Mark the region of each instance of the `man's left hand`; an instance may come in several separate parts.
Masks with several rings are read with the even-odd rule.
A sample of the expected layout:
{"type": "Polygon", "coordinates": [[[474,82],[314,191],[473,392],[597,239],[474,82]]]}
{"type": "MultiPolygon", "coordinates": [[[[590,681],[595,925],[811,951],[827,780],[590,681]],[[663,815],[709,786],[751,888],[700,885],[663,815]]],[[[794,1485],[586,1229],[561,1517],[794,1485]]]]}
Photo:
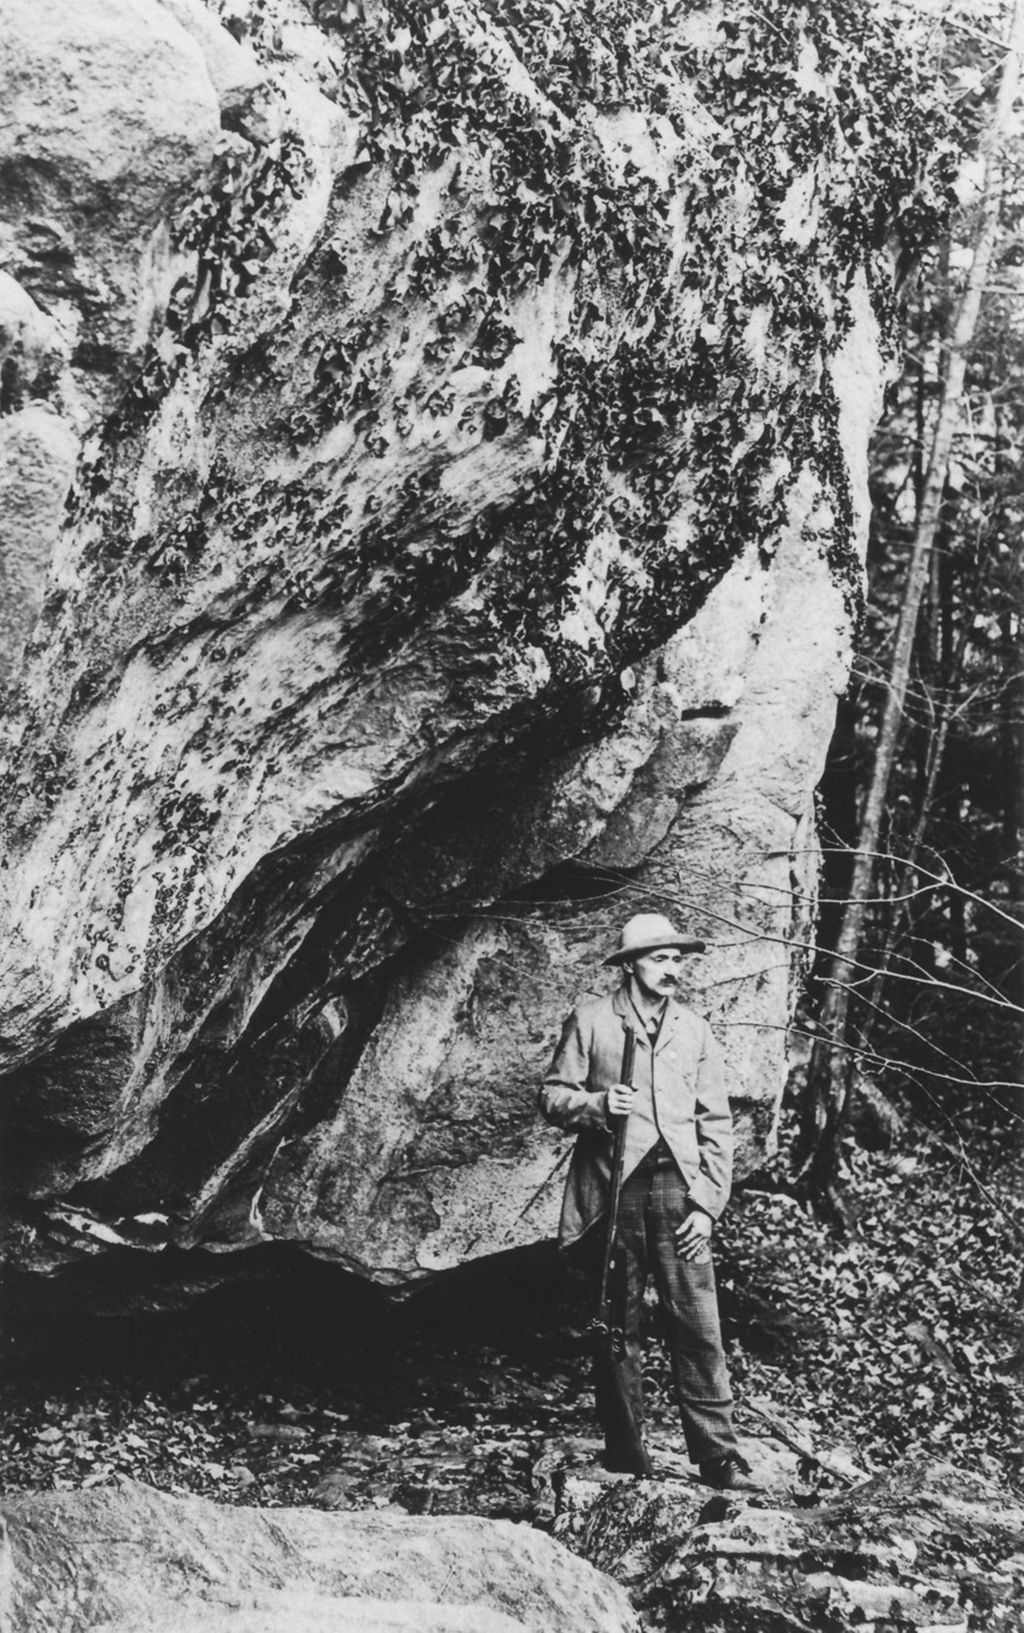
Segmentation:
{"type": "Polygon", "coordinates": [[[690,1211],[676,1231],[677,1256],[686,1260],[695,1260],[705,1255],[707,1245],[712,1234],[713,1222],[711,1216],[701,1210],[690,1211]]]}

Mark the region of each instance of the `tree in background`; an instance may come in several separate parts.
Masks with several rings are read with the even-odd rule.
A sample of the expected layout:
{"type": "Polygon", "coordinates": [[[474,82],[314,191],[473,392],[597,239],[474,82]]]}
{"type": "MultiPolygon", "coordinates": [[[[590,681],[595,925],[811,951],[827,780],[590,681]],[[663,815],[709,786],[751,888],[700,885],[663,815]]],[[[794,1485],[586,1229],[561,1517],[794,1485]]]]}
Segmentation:
{"type": "Polygon", "coordinates": [[[1017,0],[1004,29],[1005,46],[971,21],[949,19],[942,38],[955,37],[948,65],[962,141],[975,139],[977,194],[921,270],[916,296],[906,307],[906,362],[876,445],[867,640],[858,680],[842,711],[824,792],[839,843],[826,868],[823,943],[830,948],[816,974],[820,993],[797,1151],[798,1183],[843,1216],[836,1185],[852,1090],[863,1073],[891,1067],[942,1115],[949,1090],[985,1088],[992,1108],[1014,1117],[1021,1008],[1020,925],[1013,912],[1021,897],[1021,761],[1024,679],[1020,649],[1023,408],[1017,387],[1024,361],[1020,226],[1024,203],[1014,119],[1024,41],[1024,2],[1017,0]]]}

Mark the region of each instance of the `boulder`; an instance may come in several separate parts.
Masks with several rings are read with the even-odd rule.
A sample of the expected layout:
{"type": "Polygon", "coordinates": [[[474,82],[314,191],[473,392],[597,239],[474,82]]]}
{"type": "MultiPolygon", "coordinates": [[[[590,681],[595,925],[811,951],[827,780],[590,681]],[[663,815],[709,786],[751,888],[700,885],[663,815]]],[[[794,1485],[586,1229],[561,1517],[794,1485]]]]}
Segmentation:
{"type": "Polygon", "coordinates": [[[791,1012],[815,901],[814,792],[849,665],[867,520],[866,451],[886,375],[891,264],[882,239],[904,211],[927,227],[928,128],[897,148],[871,62],[900,52],[880,9],[812,8],[785,34],[753,10],[738,29],[715,7],[540,5],[508,17],[465,0],[440,12],[265,0],[258,6],[16,0],[0,43],[8,91],[0,167],[14,202],[0,244],[6,272],[64,336],[60,367],[38,368],[39,340],[27,320],[10,331],[36,406],[75,428],[83,448],[66,506],[62,463],[24,549],[18,640],[0,739],[4,868],[0,873],[0,1098],[7,1258],[46,1271],[86,1253],[289,1241],[396,1288],[553,1233],[567,1148],[536,1120],[535,1088],[566,1010],[594,985],[622,918],[641,908],[668,909],[712,944],[691,985],[724,1045],[739,1128],[741,1177],[771,1150],[791,1012]]]}
{"type": "Polygon", "coordinates": [[[885,1633],[894,1627],[946,1633],[974,1628],[990,1633],[1019,1628],[1024,1614],[1024,1506],[1006,1489],[982,1477],[919,1455],[814,1507],[800,1506],[783,1492],[757,1496],[719,1495],[679,1480],[601,1483],[570,1476],[563,1481],[553,1533],[627,1587],[647,1629],[698,1626],[709,1633],[806,1633],[810,1628],[885,1633]]]}
{"type": "Polygon", "coordinates": [[[0,1624],[6,1633],[289,1633],[539,1633],[639,1633],[639,1625],[622,1588],[530,1526],[472,1518],[418,1519],[393,1512],[329,1514],[315,1510],[224,1507],[197,1497],[177,1497],[125,1478],[112,1486],[83,1491],[12,1496],[0,1501],[6,1532],[0,1576],[0,1624]]]}

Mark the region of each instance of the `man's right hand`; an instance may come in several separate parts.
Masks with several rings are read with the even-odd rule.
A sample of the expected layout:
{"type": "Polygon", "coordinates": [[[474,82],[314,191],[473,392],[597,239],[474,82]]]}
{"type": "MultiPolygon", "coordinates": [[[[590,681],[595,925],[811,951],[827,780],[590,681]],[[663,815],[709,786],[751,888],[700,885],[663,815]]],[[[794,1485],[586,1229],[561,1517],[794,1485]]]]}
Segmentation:
{"type": "Polygon", "coordinates": [[[611,1087],[607,1093],[607,1116],[628,1116],[632,1110],[635,1099],[635,1090],[628,1085],[620,1083],[611,1087]]]}

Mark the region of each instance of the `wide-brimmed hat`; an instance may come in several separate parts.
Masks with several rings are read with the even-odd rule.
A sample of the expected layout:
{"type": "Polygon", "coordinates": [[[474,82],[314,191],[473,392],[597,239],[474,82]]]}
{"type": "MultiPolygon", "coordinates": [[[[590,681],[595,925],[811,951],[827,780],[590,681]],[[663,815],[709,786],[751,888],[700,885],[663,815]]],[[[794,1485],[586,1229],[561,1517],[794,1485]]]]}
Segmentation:
{"type": "Polygon", "coordinates": [[[641,913],[630,918],[621,930],[618,949],[604,960],[605,966],[615,966],[659,949],[670,947],[685,952],[704,952],[707,944],[702,940],[680,934],[667,917],[656,913],[641,913]]]}

